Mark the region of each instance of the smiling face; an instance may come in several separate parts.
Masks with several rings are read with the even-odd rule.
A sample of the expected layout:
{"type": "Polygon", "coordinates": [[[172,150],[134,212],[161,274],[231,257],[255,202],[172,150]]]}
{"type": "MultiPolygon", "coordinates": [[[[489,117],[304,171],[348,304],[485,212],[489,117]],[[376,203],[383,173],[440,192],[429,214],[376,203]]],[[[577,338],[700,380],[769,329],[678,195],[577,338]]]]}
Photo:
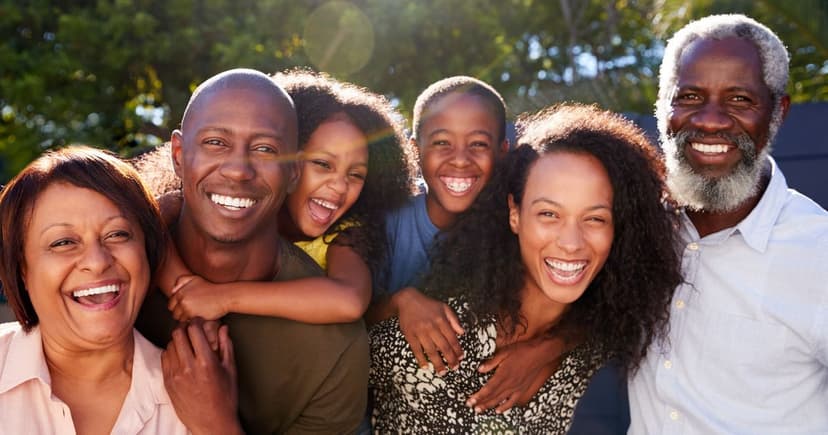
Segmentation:
{"type": "Polygon", "coordinates": [[[613,190],[608,176],[602,164],[592,155],[556,151],[541,156],[532,166],[529,172],[521,205],[516,205],[510,195],[509,201],[511,229],[518,237],[522,259],[527,274],[526,291],[543,294],[557,309],[561,309],[579,298],[602,268],[610,252],[614,235],[612,208],[613,190]]]}
{"type": "Polygon", "coordinates": [[[669,174],[668,183],[677,199],[693,208],[711,211],[731,211],[756,193],[763,162],[767,151],[769,127],[774,109],[772,95],[762,78],[761,60],[757,48],[748,41],[736,38],[718,40],[702,39],[693,42],[685,49],[678,66],[677,87],[669,117],[669,132],[663,143],[669,174]]]}
{"type": "Polygon", "coordinates": [[[182,218],[194,226],[197,232],[218,243],[241,243],[276,230],[276,216],[287,193],[295,187],[298,171],[294,160],[296,148],[296,119],[288,102],[265,90],[248,87],[225,87],[206,91],[189,110],[180,131],[174,131],[172,138],[172,153],[175,170],[181,179],[184,199],[182,218]]]}
{"type": "Polygon", "coordinates": [[[303,149],[303,169],[296,191],[288,196],[286,204],[293,223],[302,236],[309,238],[315,238],[321,235],[349,209],[357,200],[363,188],[368,169],[368,149],[366,136],[348,120],[338,119],[322,123],[310,136],[303,149]]]}
{"type": "Polygon", "coordinates": [[[150,267],[147,258],[143,232],[137,222],[124,215],[113,202],[95,191],[60,182],[56,182],[42,191],[34,204],[25,234],[23,277],[35,311],[40,319],[40,327],[44,341],[50,340],[70,349],[82,350],[103,347],[130,339],[134,322],[150,282],[150,267]]]}
{"type": "Polygon", "coordinates": [[[478,96],[449,93],[433,103],[430,114],[420,127],[419,138],[422,174],[429,189],[426,203],[429,216],[436,227],[443,228],[452,222],[457,215],[469,207],[491,177],[496,158],[506,147],[505,142],[497,143],[501,127],[493,111],[485,101],[478,96]]]}

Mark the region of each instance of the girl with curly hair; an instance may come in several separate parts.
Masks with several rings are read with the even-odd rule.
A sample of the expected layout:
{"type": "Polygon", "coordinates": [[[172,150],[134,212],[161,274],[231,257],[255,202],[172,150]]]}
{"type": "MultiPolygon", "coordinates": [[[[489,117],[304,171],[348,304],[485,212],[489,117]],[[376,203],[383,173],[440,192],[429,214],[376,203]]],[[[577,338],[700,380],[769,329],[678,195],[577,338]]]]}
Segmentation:
{"type": "Polygon", "coordinates": [[[456,311],[467,333],[459,338],[466,356],[457,369],[440,376],[418,366],[395,319],[379,324],[370,331],[372,350],[371,384],[374,390],[373,428],[380,433],[401,430],[414,433],[565,433],[572,425],[574,409],[594,372],[612,358],[628,373],[635,371],[652,341],[664,338],[672,292],[681,279],[672,216],[664,207],[663,167],[641,131],[620,116],[588,106],[562,105],[519,120],[519,146],[503,159],[493,178],[468,211],[459,217],[456,225],[439,240],[424,290],[444,300],[456,311]],[[482,409],[467,401],[491,376],[476,369],[499,348],[552,333],[565,337],[568,349],[559,366],[529,402],[502,413],[482,409]]]}
{"type": "MultiPolygon", "coordinates": [[[[338,81],[327,75],[306,70],[294,70],[274,75],[273,80],[284,88],[294,101],[298,120],[298,139],[302,169],[296,189],[288,195],[280,212],[278,223],[281,235],[301,248],[326,271],[326,277],[277,282],[211,283],[186,271],[181,264],[169,266],[159,284],[170,293],[169,307],[175,318],[182,321],[198,316],[209,320],[219,318],[230,312],[275,316],[310,323],[347,323],[360,319],[367,308],[371,297],[372,275],[380,275],[386,254],[385,215],[406,202],[413,189],[416,151],[403,136],[401,124],[402,118],[384,97],[352,84],[338,81]]],[[[176,217],[181,201],[174,196],[161,203],[165,216],[176,217]]]]}

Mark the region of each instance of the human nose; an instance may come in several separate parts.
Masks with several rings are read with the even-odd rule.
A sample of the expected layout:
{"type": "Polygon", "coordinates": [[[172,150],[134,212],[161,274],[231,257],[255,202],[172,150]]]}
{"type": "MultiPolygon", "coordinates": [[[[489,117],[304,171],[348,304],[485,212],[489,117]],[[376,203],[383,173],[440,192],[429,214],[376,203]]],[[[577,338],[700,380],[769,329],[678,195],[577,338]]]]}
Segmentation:
{"type": "Polygon", "coordinates": [[[695,127],[699,130],[706,132],[713,133],[728,130],[733,126],[733,121],[723,106],[718,101],[708,101],[695,112],[691,120],[695,127]]]}
{"type": "Polygon", "coordinates": [[[469,151],[468,147],[463,146],[459,146],[454,149],[451,158],[451,163],[455,166],[461,167],[466,166],[470,164],[470,160],[469,151]]]}
{"type": "Polygon", "coordinates": [[[567,253],[575,253],[583,247],[584,243],[583,231],[577,223],[564,223],[561,228],[557,241],[557,246],[567,253]]]}
{"type": "Polygon", "coordinates": [[[243,152],[237,152],[227,158],[222,164],[220,168],[220,174],[229,179],[240,181],[244,181],[252,179],[256,174],[249,156],[243,152]]]}
{"type": "Polygon", "coordinates": [[[97,241],[87,245],[78,263],[79,268],[82,270],[97,274],[101,273],[110,267],[113,261],[112,255],[109,248],[97,241]]]}
{"type": "Polygon", "coordinates": [[[336,174],[329,180],[328,185],[331,190],[340,195],[346,193],[348,188],[348,184],[346,178],[348,174],[336,174]]]}

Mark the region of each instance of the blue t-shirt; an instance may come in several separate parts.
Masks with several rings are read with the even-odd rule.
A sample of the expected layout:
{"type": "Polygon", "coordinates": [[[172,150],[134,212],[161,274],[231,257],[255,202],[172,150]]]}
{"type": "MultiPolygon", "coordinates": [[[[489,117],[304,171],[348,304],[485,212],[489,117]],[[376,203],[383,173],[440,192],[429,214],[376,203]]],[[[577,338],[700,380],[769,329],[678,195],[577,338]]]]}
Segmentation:
{"type": "Polygon", "coordinates": [[[427,213],[426,204],[426,194],[420,194],[410,199],[407,204],[388,214],[386,220],[386,230],[389,249],[389,257],[387,275],[379,287],[388,294],[392,294],[401,289],[410,286],[419,287],[428,268],[430,249],[439,230],[431,221],[427,213]]]}

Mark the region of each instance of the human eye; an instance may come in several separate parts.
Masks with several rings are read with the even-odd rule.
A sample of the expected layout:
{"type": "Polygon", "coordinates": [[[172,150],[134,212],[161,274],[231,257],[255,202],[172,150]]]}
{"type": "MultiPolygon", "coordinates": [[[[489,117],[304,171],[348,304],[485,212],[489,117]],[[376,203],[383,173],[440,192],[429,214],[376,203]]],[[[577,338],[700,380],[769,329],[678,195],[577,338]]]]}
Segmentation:
{"type": "Polygon", "coordinates": [[[348,174],[350,178],[360,181],[364,181],[366,177],[366,174],[359,172],[351,172],[348,174]]]}
{"type": "Polygon", "coordinates": [[[74,245],[75,241],[69,238],[61,238],[51,242],[49,245],[49,249],[60,250],[65,250],[74,245]]]}
{"type": "Polygon", "coordinates": [[[442,139],[436,139],[438,140],[434,140],[431,142],[431,146],[436,147],[446,147],[450,146],[450,142],[448,140],[442,139]]]}
{"type": "Polygon", "coordinates": [[[611,217],[604,215],[590,215],[585,218],[586,222],[592,225],[601,226],[611,223],[611,217]]]}
{"type": "Polygon", "coordinates": [[[332,167],[328,161],[321,159],[313,159],[309,161],[316,166],[317,166],[323,169],[330,170],[332,167]]]}
{"type": "Polygon", "coordinates": [[[674,99],[674,103],[683,104],[693,104],[701,101],[700,95],[694,92],[687,91],[683,91],[678,93],[674,99]]]}
{"type": "Polygon", "coordinates": [[[487,142],[483,141],[475,141],[470,144],[471,148],[482,149],[488,149],[492,146],[487,142]]]}
{"type": "Polygon", "coordinates": [[[258,144],[260,145],[255,145],[252,149],[256,152],[271,154],[278,154],[278,148],[273,145],[269,144],[258,144]]]}
{"type": "Polygon", "coordinates": [[[538,212],[538,216],[542,217],[540,218],[553,219],[558,218],[559,216],[555,211],[547,210],[542,210],[538,212]]]}
{"type": "Polygon", "coordinates": [[[205,145],[213,147],[222,147],[226,146],[226,144],[223,140],[216,138],[208,138],[201,142],[205,145]]]}
{"type": "Polygon", "coordinates": [[[125,241],[131,239],[131,233],[127,230],[122,230],[118,229],[120,230],[115,230],[110,232],[106,234],[105,239],[109,241],[125,241]]]}

